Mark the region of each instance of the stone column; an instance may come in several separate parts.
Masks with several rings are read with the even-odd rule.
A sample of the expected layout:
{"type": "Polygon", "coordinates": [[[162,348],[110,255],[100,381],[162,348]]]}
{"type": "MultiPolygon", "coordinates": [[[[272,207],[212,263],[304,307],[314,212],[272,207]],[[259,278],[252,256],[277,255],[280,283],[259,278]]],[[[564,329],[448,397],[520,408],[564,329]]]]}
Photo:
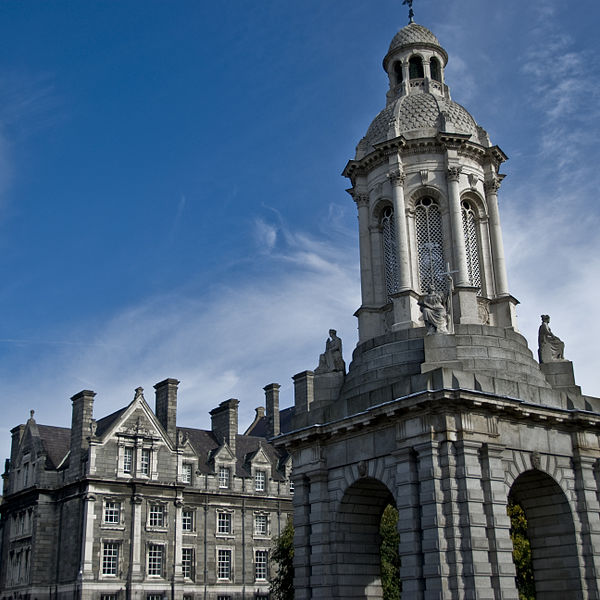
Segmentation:
{"type": "Polygon", "coordinates": [[[179,497],[174,501],[175,509],[174,556],[174,582],[180,582],[183,580],[182,567],[182,545],[183,541],[182,532],[182,525],[183,499],[179,497]]]}
{"type": "Polygon", "coordinates": [[[294,542],[294,578],[295,600],[310,600],[311,596],[310,585],[311,564],[310,515],[310,506],[309,499],[310,485],[307,476],[301,475],[293,477],[294,485],[293,508],[294,542]]]}
{"type": "Polygon", "coordinates": [[[594,475],[594,467],[598,461],[596,457],[584,455],[577,449],[572,460],[575,472],[575,491],[577,502],[577,513],[581,526],[581,535],[582,545],[581,550],[584,566],[583,573],[585,573],[586,585],[590,598],[600,598],[600,582],[597,577],[600,572],[600,522],[598,518],[600,511],[600,504],[598,500],[598,484],[594,475]]]}
{"type": "Polygon", "coordinates": [[[352,189],[350,192],[358,208],[359,234],[359,245],[360,265],[361,285],[362,301],[364,305],[370,305],[374,302],[373,289],[373,268],[371,247],[369,229],[369,195],[352,189]]]}
{"type": "Polygon", "coordinates": [[[81,557],[81,568],[83,579],[93,578],[93,561],[94,557],[93,550],[94,537],[95,505],[96,495],[89,493],[84,496],[83,511],[83,537],[81,547],[82,552],[81,557]]]}
{"type": "Polygon", "coordinates": [[[417,469],[419,484],[419,503],[421,507],[421,538],[422,578],[424,585],[423,600],[443,600],[452,596],[448,584],[449,567],[447,561],[445,551],[447,547],[444,532],[442,477],[438,454],[439,442],[430,441],[413,447],[417,454],[417,469]]]}
{"type": "Polygon", "coordinates": [[[502,454],[505,447],[498,444],[485,443],[481,452],[482,476],[482,483],[489,544],[489,559],[492,566],[492,587],[496,597],[508,600],[518,600],[518,594],[515,583],[516,572],[512,557],[513,546],[510,536],[510,519],[507,513],[507,500],[508,490],[505,481],[505,473],[502,461],[502,454]]]}
{"type": "Polygon", "coordinates": [[[456,287],[465,286],[470,286],[467,264],[466,251],[462,220],[462,214],[460,202],[460,195],[459,182],[462,166],[449,166],[447,173],[449,207],[453,244],[453,253],[456,263],[453,267],[458,271],[456,279],[456,287]]]}
{"type": "Polygon", "coordinates": [[[421,517],[419,487],[416,454],[409,448],[404,448],[394,453],[396,460],[396,500],[398,513],[399,553],[401,561],[400,574],[403,593],[414,600],[422,600],[424,591],[423,576],[423,557],[421,543],[421,517]]]}
{"type": "Polygon", "coordinates": [[[498,177],[494,177],[493,179],[486,181],[484,185],[489,217],[489,227],[496,292],[496,296],[509,295],[506,268],[502,235],[499,216],[497,192],[500,186],[501,181],[498,177]]]}
{"type": "Polygon", "coordinates": [[[398,267],[398,291],[402,292],[410,289],[411,285],[408,241],[405,200],[403,187],[406,177],[404,173],[400,168],[388,174],[392,185],[392,191],[396,232],[398,267]]]}

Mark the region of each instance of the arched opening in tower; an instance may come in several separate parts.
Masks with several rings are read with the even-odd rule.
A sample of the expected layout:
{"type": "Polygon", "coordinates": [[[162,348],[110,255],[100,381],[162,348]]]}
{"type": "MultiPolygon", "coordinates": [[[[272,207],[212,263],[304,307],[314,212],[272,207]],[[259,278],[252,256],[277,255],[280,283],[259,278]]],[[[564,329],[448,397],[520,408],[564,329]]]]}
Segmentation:
{"type": "Polygon", "coordinates": [[[530,470],[519,476],[512,485],[509,495],[508,511],[511,518],[511,536],[513,543],[513,558],[517,571],[517,587],[522,598],[534,598],[538,600],[553,600],[582,597],[576,539],[572,513],[566,497],[559,485],[548,475],[536,470],[530,470]]]}
{"type": "Polygon", "coordinates": [[[357,598],[373,600],[382,600],[384,596],[384,586],[399,586],[399,559],[397,555],[398,541],[393,534],[395,529],[397,536],[397,516],[394,499],[389,489],[381,482],[373,478],[366,477],[359,480],[347,489],[340,504],[336,521],[335,561],[337,572],[337,599],[357,598]]]}

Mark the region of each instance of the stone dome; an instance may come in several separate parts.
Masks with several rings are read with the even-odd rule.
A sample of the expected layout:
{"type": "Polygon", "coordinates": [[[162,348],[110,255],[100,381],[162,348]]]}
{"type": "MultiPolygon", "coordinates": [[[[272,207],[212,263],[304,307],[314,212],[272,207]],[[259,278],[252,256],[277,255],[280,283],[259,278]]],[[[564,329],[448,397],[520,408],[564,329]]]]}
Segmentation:
{"type": "MultiPolygon", "coordinates": [[[[421,130],[449,131],[473,136],[473,141],[487,145],[484,139],[480,139],[481,135],[485,135],[473,118],[465,108],[451,100],[428,93],[420,93],[411,95],[402,96],[382,110],[375,118],[368,129],[366,134],[357,147],[357,159],[373,151],[373,146],[388,139],[388,135],[391,119],[396,118],[397,133],[393,135],[404,135],[421,130]]],[[[406,137],[415,137],[414,133],[406,137]]]]}
{"type": "Polygon", "coordinates": [[[440,42],[432,32],[423,26],[414,23],[410,23],[399,31],[398,32],[391,41],[388,53],[407,46],[411,46],[417,44],[424,44],[436,46],[441,48],[440,42]]]}

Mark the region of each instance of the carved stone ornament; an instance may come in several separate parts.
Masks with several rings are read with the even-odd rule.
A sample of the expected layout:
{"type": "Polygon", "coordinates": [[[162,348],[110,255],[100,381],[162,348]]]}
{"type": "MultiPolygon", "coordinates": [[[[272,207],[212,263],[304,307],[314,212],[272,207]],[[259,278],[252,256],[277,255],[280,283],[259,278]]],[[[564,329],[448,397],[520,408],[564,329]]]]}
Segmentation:
{"type": "Polygon", "coordinates": [[[484,182],[484,190],[486,194],[491,193],[497,193],[501,185],[501,180],[497,177],[494,176],[494,178],[484,182]]]}
{"type": "Polygon", "coordinates": [[[131,500],[133,504],[137,504],[138,505],[142,504],[143,500],[143,496],[137,494],[133,496],[131,500]]]}
{"type": "Polygon", "coordinates": [[[392,171],[387,175],[392,185],[397,186],[403,185],[406,179],[405,173],[401,169],[397,169],[392,171]]]}
{"type": "Polygon", "coordinates": [[[539,328],[538,333],[538,356],[540,363],[546,363],[565,360],[564,357],[564,342],[557,336],[552,333],[549,325],[550,319],[550,315],[541,315],[542,323],[539,328]]]}
{"type": "Polygon", "coordinates": [[[325,352],[320,355],[318,367],[313,371],[317,374],[335,372],[340,372],[345,373],[345,363],[342,354],[342,341],[337,335],[336,329],[329,329],[329,337],[326,342],[326,347],[325,352]]]}
{"type": "Polygon", "coordinates": [[[481,324],[488,325],[490,324],[490,314],[489,307],[490,301],[484,298],[477,298],[478,317],[481,324]]]}
{"type": "Polygon", "coordinates": [[[420,176],[422,185],[426,185],[429,181],[430,177],[430,171],[427,169],[423,169],[419,171],[420,176]]]}
{"type": "Polygon", "coordinates": [[[359,475],[363,477],[366,475],[367,471],[367,465],[365,461],[361,460],[358,464],[357,466],[359,475]]]}
{"type": "Polygon", "coordinates": [[[448,334],[448,314],[442,296],[437,292],[430,288],[427,293],[420,298],[418,302],[422,313],[423,320],[427,329],[427,335],[438,334],[448,334]]]}
{"type": "Polygon", "coordinates": [[[90,432],[92,437],[96,435],[97,425],[97,423],[95,419],[92,419],[90,423],[90,432]]]}
{"type": "Polygon", "coordinates": [[[539,452],[535,451],[531,453],[531,463],[533,468],[537,470],[540,470],[541,462],[541,456],[539,452]]]}
{"type": "Polygon", "coordinates": [[[479,181],[479,177],[476,174],[470,173],[468,175],[469,184],[471,188],[475,189],[479,181]]]}
{"type": "Polygon", "coordinates": [[[454,181],[458,182],[459,181],[462,170],[462,166],[458,166],[454,167],[449,167],[448,169],[447,176],[449,181],[454,181]]]}

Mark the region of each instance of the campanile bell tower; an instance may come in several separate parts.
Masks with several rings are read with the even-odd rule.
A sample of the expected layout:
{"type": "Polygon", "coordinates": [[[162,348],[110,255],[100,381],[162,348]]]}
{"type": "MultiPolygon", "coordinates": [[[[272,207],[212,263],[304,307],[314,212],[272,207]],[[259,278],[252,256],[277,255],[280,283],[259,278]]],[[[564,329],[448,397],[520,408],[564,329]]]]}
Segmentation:
{"type": "Polygon", "coordinates": [[[359,338],[361,342],[388,332],[424,326],[418,304],[418,298],[431,288],[444,296],[451,294],[452,319],[455,324],[479,324],[516,328],[515,311],[516,300],[509,294],[498,208],[498,190],[503,177],[498,169],[506,157],[500,148],[492,144],[486,131],[478,125],[466,109],[452,100],[443,74],[449,57],[435,35],[422,26],[412,22],[396,34],[383,61],[383,67],[389,78],[386,106],[375,118],[357,147],[355,158],[348,163],[343,173],[353,183],[349,191],[358,206],[362,303],[356,314],[359,320],[359,338]]]}

